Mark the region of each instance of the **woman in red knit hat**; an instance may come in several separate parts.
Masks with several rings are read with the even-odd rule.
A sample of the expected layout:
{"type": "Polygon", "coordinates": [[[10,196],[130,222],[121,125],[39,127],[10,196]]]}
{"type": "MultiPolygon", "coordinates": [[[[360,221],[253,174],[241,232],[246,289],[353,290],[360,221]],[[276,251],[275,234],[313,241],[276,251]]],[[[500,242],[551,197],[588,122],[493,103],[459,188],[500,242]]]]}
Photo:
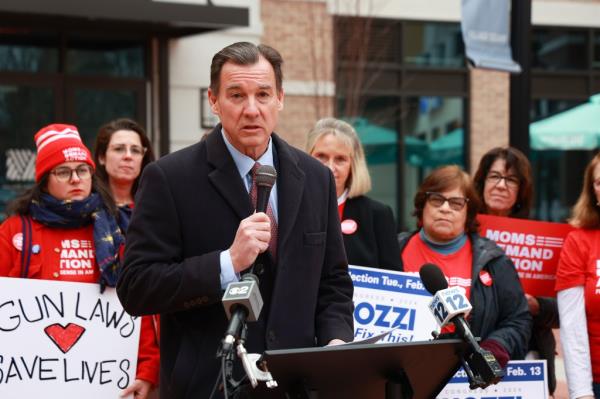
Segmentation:
{"type": "MultiPolygon", "coordinates": [[[[37,154],[34,186],[19,197],[8,207],[10,216],[0,227],[0,276],[42,279],[86,283],[98,283],[102,292],[108,286],[115,286],[119,272],[119,250],[124,241],[123,235],[118,225],[117,209],[108,191],[94,176],[95,164],[89,151],[82,142],[75,126],[62,124],[52,124],[41,129],[35,136],[37,154]],[[53,251],[52,248],[59,248],[64,240],[77,240],[91,244],[92,251],[79,251],[83,257],[78,274],[73,274],[61,267],[61,257],[64,251],[53,251]]],[[[142,324],[136,379],[123,393],[144,399],[148,397],[152,384],[156,384],[158,375],[158,348],[151,348],[144,344],[143,336],[154,332],[142,324]]]]}

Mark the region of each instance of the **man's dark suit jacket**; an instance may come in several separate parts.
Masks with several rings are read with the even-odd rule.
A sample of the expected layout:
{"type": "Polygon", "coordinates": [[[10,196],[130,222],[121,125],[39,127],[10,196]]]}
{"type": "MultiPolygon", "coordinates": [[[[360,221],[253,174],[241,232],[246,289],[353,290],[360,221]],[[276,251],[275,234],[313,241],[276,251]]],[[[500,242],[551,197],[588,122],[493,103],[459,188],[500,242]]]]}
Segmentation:
{"type": "MultiPolygon", "coordinates": [[[[161,398],[208,398],[220,369],[220,363],[215,357],[228,323],[221,302],[220,264],[219,255],[232,244],[240,221],[253,213],[248,193],[218,127],[199,143],[164,157],[145,168],[136,197],[136,205],[128,231],[124,263],[117,290],[124,308],[133,315],[161,313],[161,398]]],[[[313,158],[290,146],[273,134],[278,174],[278,244],[276,265],[268,256],[261,256],[258,261],[264,264],[264,273],[259,275],[261,293],[265,302],[259,321],[249,324],[249,334],[246,347],[250,353],[260,353],[266,349],[309,347],[326,344],[335,338],[351,341],[353,337],[353,287],[348,273],[337,211],[334,181],[330,171],[313,158]]]]}
{"type": "Polygon", "coordinates": [[[351,219],[357,223],[357,230],[351,234],[344,234],[344,243],[349,264],[395,270],[400,271],[400,251],[397,236],[396,226],[392,211],[388,206],[364,196],[347,199],[344,208],[342,220],[351,219]]]}

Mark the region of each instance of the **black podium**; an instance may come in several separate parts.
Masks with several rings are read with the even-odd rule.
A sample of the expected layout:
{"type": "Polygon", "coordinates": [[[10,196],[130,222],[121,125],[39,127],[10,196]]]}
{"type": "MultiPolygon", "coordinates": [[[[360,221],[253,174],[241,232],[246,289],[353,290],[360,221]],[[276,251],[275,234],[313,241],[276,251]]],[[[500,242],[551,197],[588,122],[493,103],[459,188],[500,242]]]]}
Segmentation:
{"type": "Polygon", "coordinates": [[[434,341],[393,344],[357,344],[325,347],[266,351],[262,358],[279,386],[273,393],[278,397],[305,399],[434,399],[461,366],[461,355],[469,349],[464,342],[456,339],[434,341]]]}

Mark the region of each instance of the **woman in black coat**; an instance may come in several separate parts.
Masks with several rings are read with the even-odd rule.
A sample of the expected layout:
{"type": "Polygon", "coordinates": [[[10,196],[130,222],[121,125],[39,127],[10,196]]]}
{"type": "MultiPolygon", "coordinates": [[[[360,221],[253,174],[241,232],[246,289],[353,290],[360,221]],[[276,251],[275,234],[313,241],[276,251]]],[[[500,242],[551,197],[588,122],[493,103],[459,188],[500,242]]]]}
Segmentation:
{"type": "Polygon", "coordinates": [[[400,270],[399,248],[396,233],[396,226],[391,208],[364,195],[371,189],[371,181],[365,159],[364,151],[356,132],[350,124],[334,118],[325,118],[318,121],[308,136],[307,152],[330,168],[335,179],[338,207],[345,247],[349,264],[396,270],[400,270]]]}
{"type": "MultiPolygon", "coordinates": [[[[482,213],[492,215],[526,219],[529,215],[533,197],[533,189],[531,167],[529,160],[521,151],[512,147],[498,147],[490,150],[482,157],[474,177],[474,184],[482,203],[482,213]]],[[[555,358],[556,344],[552,328],[559,328],[559,320],[557,300],[553,297],[536,297],[526,294],[530,312],[533,318],[533,327],[528,349],[533,357],[547,360],[549,392],[552,396],[556,388],[555,358]]]]}

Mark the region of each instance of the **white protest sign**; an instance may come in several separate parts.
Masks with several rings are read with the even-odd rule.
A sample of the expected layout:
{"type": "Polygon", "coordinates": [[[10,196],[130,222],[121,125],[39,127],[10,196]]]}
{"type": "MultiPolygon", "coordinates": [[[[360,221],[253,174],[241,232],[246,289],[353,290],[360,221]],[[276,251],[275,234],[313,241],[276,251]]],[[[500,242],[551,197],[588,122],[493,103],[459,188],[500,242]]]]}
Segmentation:
{"type": "Polygon", "coordinates": [[[117,399],[125,388],[135,380],[141,319],[130,316],[123,309],[113,289],[109,288],[101,295],[97,284],[92,284],[0,277],[0,399],[13,399],[43,397],[54,398],[117,399]]]}
{"type": "Polygon", "coordinates": [[[437,397],[438,399],[548,399],[547,370],[545,360],[523,360],[521,361],[510,361],[505,370],[506,375],[499,384],[492,385],[484,389],[469,390],[466,373],[461,369],[455,375],[437,397]]]}
{"type": "Polygon", "coordinates": [[[427,308],[431,300],[431,295],[427,292],[418,275],[413,273],[404,273],[358,266],[350,266],[349,270],[354,286],[354,324],[355,328],[354,339],[358,341],[375,336],[395,328],[379,343],[394,343],[418,341],[425,341],[432,338],[431,332],[439,330],[433,316],[427,308]]]}
{"type": "MultiPolygon", "coordinates": [[[[432,296],[425,288],[418,274],[355,266],[349,266],[349,272],[354,285],[354,340],[358,341],[377,336],[396,328],[377,343],[395,343],[419,341],[428,341],[432,339],[431,331],[439,331],[434,317],[429,309],[432,296]]],[[[484,389],[470,390],[466,374],[461,368],[440,394],[437,399],[544,399],[548,398],[546,361],[510,361],[505,369],[506,375],[501,382],[484,389]]]]}

